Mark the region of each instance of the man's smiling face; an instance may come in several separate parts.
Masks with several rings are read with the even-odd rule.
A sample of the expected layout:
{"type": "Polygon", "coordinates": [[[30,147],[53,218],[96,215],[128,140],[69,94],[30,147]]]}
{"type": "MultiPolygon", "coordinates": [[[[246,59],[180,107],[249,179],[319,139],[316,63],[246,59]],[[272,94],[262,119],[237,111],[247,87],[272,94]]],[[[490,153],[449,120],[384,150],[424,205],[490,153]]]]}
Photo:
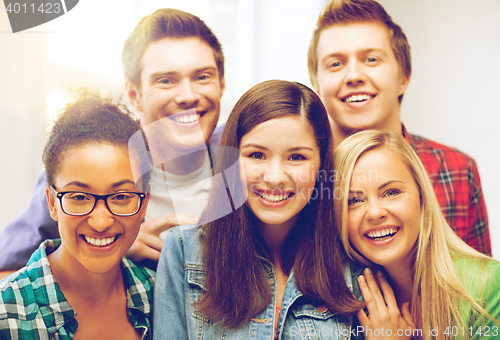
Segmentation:
{"type": "Polygon", "coordinates": [[[224,78],[220,79],[217,66],[212,48],[206,43],[197,37],[190,38],[165,38],[154,42],[149,45],[141,60],[142,69],[141,76],[141,92],[128,83],[128,97],[141,116],[141,121],[144,126],[166,117],[171,118],[162,122],[162,134],[174,148],[191,149],[202,140],[206,143],[210,138],[217,124],[220,111],[220,100],[225,87],[224,78]],[[200,137],[200,128],[203,135],[200,137]]]}
{"type": "Polygon", "coordinates": [[[391,46],[388,29],[382,24],[375,22],[361,22],[342,25],[334,25],[322,31],[317,46],[318,63],[317,68],[318,92],[330,116],[333,120],[334,133],[339,133],[345,136],[355,131],[373,128],[385,129],[400,131],[400,104],[397,98],[406,91],[409,79],[403,76],[391,46]]]}

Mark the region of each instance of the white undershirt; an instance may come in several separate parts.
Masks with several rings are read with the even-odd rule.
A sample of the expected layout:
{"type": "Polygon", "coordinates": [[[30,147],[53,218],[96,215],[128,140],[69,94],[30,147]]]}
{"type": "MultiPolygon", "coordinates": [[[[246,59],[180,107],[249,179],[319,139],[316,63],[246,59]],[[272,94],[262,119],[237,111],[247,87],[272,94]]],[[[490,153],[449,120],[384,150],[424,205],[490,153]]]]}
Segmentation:
{"type": "Polygon", "coordinates": [[[188,214],[200,217],[207,204],[209,192],[212,182],[212,171],[208,151],[206,151],[203,165],[198,169],[191,173],[184,175],[179,175],[166,172],[154,166],[151,172],[150,186],[151,197],[147,209],[145,218],[150,219],[174,213],[177,214],[188,214]]]}

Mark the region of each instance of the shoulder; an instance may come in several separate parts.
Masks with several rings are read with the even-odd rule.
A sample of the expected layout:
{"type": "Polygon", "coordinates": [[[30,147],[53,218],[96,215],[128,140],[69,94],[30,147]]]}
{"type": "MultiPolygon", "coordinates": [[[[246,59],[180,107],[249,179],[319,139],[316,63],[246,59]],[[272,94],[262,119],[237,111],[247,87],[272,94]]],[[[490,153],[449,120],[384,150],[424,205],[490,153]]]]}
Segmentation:
{"type": "Polygon", "coordinates": [[[128,302],[127,304],[128,308],[132,308],[140,310],[146,315],[150,315],[152,311],[155,276],[155,272],[147,267],[137,265],[127,258],[123,256],[121,265],[122,273],[127,289],[127,298],[128,302]]]}
{"type": "Polygon", "coordinates": [[[52,274],[46,253],[55,250],[60,244],[60,240],[47,240],[33,253],[27,265],[19,270],[0,281],[0,312],[0,320],[6,319],[33,320],[39,312],[39,300],[48,304],[54,303],[49,296],[49,291],[58,291],[57,284],[52,274]]]}
{"type": "Polygon", "coordinates": [[[35,317],[39,310],[35,296],[35,289],[28,274],[28,268],[24,267],[15,273],[7,277],[0,282],[0,320],[10,319],[31,320],[35,317]]]}
{"type": "Polygon", "coordinates": [[[421,159],[425,155],[437,157],[442,162],[450,162],[454,163],[458,165],[467,166],[475,166],[475,162],[472,157],[461,151],[455,148],[444,145],[417,135],[408,134],[410,144],[420,157],[421,159]]]}
{"type": "Polygon", "coordinates": [[[38,177],[35,189],[31,193],[28,203],[21,213],[18,214],[12,221],[8,223],[0,234],[0,267],[4,270],[11,270],[18,269],[26,265],[30,256],[43,240],[53,238],[58,238],[59,234],[56,222],[50,216],[46,200],[45,189],[47,185],[46,178],[46,174],[43,170],[38,177]]]}
{"type": "Polygon", "coordinates": [[[52,275],[49,262],[48,261],[47,254],[51,253],[60,246],[60,239],[55,240],[46,240],[33,252],[26,266],[6,277],[0,281],[0,290],[3,290],[3,287],[9,283],[14,284],[18,287],[21,287],[21,282],[29,284],[38,280],[43,280],[52,275]]]}
{"type": "Polygon", "coordinates": [[[168,233],[166,237],[165,242],[174,243],[178,243],[183,249],[190,248],[195,248],[197,249],[201,247],[202,227],[195,225],[184,225],[182,226],[177,226],[171,229],[168,233]]]}
{"type": "Polygon", "coordinates": [[[500,304],[500,262],[492,259],[484,258],[462,258],[454,260],[457,271],[467,291],[475,298],[480,298],[489,301],[494,297],[500,304]]]}
{"type": "Polygon", "coordinates": [[[201,241],[202,233],[202,227],[193,225],[185,225],[183,226],[178,226],[171,229],[166,236],[162,250],[158,270],[159,273],[161,268],[167,264],[171,267],[175,263],[186,265],[190,264],[201,265],[202,259],[201,241]]]}
{"type": "Polygon", "coordinates": [[[487,269],[484,275],[484,279],[487,284],[488,288],[492,289],[490,288],[496,287],[495,292],[496,295],[500,296],[500,262],[498,262],[494,260],[490,260],[487,264],[487,269]]]}
{"type": "MultiPolygon", "coordinates": [[[[462,259],[454,261],[458,272],[467,291],[490,316],[494,319],[500,321],[500,263],[492,259],[462,259]]],[[[481,317],[477,315],[473,317],[470,313],[470,307],[462,310],[462,317],[466,320],[474,320],[473,324],[474,331],[482,329],[478,326],[483,326],[481,317]]],[[[498,325],[493,324],[490,320],[486,320],[487,327],[497,327],[498,331],[498,325]]]]}
{"type": "Polygon", "coordinates": [[[137,265],[127,258],[123,256],[122,261],[122,272],[126,277],[130,286],[143,286],[146,291],[152,290],[154,283],[156,272],[144,266],[137,265]]]}

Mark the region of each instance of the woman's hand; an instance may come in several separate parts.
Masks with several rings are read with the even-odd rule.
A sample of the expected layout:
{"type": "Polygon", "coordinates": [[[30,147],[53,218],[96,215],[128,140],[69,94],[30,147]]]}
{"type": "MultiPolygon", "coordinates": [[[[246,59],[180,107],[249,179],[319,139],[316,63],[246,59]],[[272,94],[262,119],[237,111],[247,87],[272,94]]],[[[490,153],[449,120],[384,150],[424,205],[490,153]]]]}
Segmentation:
{"type": "Polygon", "coordinates": [[[412,339],[413,330],[415,326],[409,310],[409,302],[404,302],[401,313],[399,309],[392,289],[380,270],[377,274],[379,283],[382,290],[381,292],[373,275],[371,269],[367,268],[364,271],[364,275],[359,275],[358,280],[359,286],[367,307],[369,315],[367,315],[362,308],[357,315],[360,325],[363,326],[365,340],[396,339],[412,339]]]}

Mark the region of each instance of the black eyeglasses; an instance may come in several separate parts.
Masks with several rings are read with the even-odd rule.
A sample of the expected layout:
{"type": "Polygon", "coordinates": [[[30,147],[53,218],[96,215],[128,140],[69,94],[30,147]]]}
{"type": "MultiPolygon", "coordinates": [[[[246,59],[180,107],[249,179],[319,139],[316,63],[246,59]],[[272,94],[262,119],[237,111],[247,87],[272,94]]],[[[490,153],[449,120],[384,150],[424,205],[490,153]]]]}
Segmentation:
{"type": "Polygon", "coordinates": [[[68,215],[75,216],[82,216],[90,214],[94,209],[99,200],[103,200],[109,212],[114,215],[119,216],[132,216],[138,213],[147,194],[140,192],[120,192],[104,195],[98,195],[84,192],[74,191],[56,192],[55,188],[51,186],[50,188],[53,195],[55,195],[60,201],[63,212],[68,215]]]}

